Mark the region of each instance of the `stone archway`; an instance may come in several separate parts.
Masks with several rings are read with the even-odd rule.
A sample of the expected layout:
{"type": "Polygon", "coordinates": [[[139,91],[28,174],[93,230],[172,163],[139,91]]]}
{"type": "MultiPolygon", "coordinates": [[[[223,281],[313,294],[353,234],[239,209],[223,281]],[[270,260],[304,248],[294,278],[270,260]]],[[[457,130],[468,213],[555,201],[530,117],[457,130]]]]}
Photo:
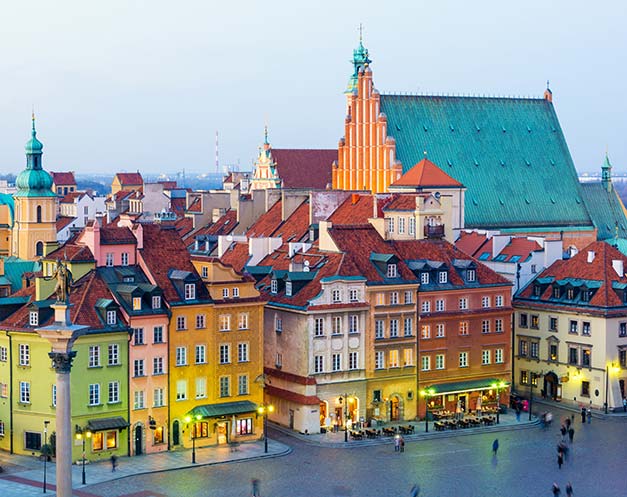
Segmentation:
{"type": "Polygon", "coordinates": [[[550,372],[544,375],[544,394],[545,398],[549,398],[555,400],[558,396],[558,390],[559,380],[555,372],[550,372]]]}
{"type": "Polygon", "coordinates": [[[388,419],[392,422],[399,421],[403,420],[404,412],[404,403],[401,395],[395,393],[390,396],[388,403],[388,419]]]}

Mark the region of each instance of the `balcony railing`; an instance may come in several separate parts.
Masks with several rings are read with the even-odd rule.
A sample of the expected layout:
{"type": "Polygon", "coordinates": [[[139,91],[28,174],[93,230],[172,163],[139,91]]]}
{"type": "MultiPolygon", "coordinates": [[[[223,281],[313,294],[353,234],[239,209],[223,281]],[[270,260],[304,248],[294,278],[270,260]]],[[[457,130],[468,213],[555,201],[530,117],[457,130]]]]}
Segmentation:
{"type": "Polygon", "coordinates": [[[427,238],[433,239],[444,238],[444,225],[424,225],[424,236],[427,238]]]}

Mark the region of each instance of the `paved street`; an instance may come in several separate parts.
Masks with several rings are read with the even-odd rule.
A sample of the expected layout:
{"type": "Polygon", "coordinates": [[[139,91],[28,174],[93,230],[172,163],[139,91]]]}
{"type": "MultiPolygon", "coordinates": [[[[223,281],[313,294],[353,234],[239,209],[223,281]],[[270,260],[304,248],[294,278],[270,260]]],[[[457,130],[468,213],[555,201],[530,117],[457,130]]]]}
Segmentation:
{"type": "MultiPolygon", "coordinates": [[[[158,474],[133,477],[85,488],[92,495],[119,497],[146,489],[144,496],[208,496],[235,497],[250,496],[250,478],[260,478],[262,497],[349,496],[371,497],[380,496],[407,496],[414,481],[420,484],[422,497],[550,496],[552,481],[557,481],[563,489],[567,481],[572,481],[577,497],[624,497],[627,493],[627,480],[624,475],[624,463],[627,459],[627,448],[624,443],[627,432],[627,418],[617,418],[605,420],[594,419],[592,424],[582,426],[576,416],[574,444],[568,462],[558,471],[556,460],[556,445],[559,439],[559,424],[546,431],[537,426],[524,430],[408,442],[405,454],[395,453],[391,444],[357,448],[350,450],[312,446],[278,432],[272,433],[275,438],[294,447],[290,455],[273,459],[195,468],[158,474]],[[498,457],[492,458],[491,447],[495,436],[501,441],[498,457]]],[[[552,409],[557,416],[566,416],[566,411],[552,409]]]]}

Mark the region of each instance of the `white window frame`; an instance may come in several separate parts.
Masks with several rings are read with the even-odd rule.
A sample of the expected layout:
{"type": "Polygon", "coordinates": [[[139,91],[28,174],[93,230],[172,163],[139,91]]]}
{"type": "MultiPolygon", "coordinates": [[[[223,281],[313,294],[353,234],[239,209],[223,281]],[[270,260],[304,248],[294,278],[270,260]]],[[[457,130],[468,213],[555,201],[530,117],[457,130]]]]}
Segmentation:
{"type": "Polygon", "coordinates": [[[202,344],[198,344],[196,345],[195,346],[195,364],[206,364],[207,362],[206,345],[202,344]]]}
{"type": "Polygon", "coordinates": [[[194,283],[186,283],[184,287],[184,294],[185,300],[195,300],[196,298],[196,284],[194,283]]]}
{"type": "Polygon", "coordinates": [[[239,342],[238,345],[238,362],[241,363],[248,362],[250,361],[249,348],[249,343],[247,342],[239,342]]]}
{"type": "Polygon", "coordinates": [[[459,353],[459,366],[460,368],[464,368],[468,367],[468,352],[464,351],[460,352],[459,353]]]}

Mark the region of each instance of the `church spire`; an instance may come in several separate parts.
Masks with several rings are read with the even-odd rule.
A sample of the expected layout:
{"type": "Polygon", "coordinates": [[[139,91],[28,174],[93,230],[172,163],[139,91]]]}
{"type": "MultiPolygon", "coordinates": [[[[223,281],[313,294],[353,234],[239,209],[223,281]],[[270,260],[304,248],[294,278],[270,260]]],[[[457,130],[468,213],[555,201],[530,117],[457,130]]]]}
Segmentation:
{"type": "Polygon", "coordinates": [[[612,189],[611,170],[612,168],[607,151],[606,152],[604,161],[602,165],[602,184],[606,190],[606,191],[610,192],[612,189]]]}
{"type": "Polygon", "coordinates": [[[363,46],[363,28],[361,24],[359,26],[359,44],[357,48],[353,50],[353,57],[352,62],[354,69],[353,73],[350,78],[345,93],[351,93],[357,90],[358,76],[360,70],[364,70],[372,61],[369,57],[368,49],[363,46]]]}

